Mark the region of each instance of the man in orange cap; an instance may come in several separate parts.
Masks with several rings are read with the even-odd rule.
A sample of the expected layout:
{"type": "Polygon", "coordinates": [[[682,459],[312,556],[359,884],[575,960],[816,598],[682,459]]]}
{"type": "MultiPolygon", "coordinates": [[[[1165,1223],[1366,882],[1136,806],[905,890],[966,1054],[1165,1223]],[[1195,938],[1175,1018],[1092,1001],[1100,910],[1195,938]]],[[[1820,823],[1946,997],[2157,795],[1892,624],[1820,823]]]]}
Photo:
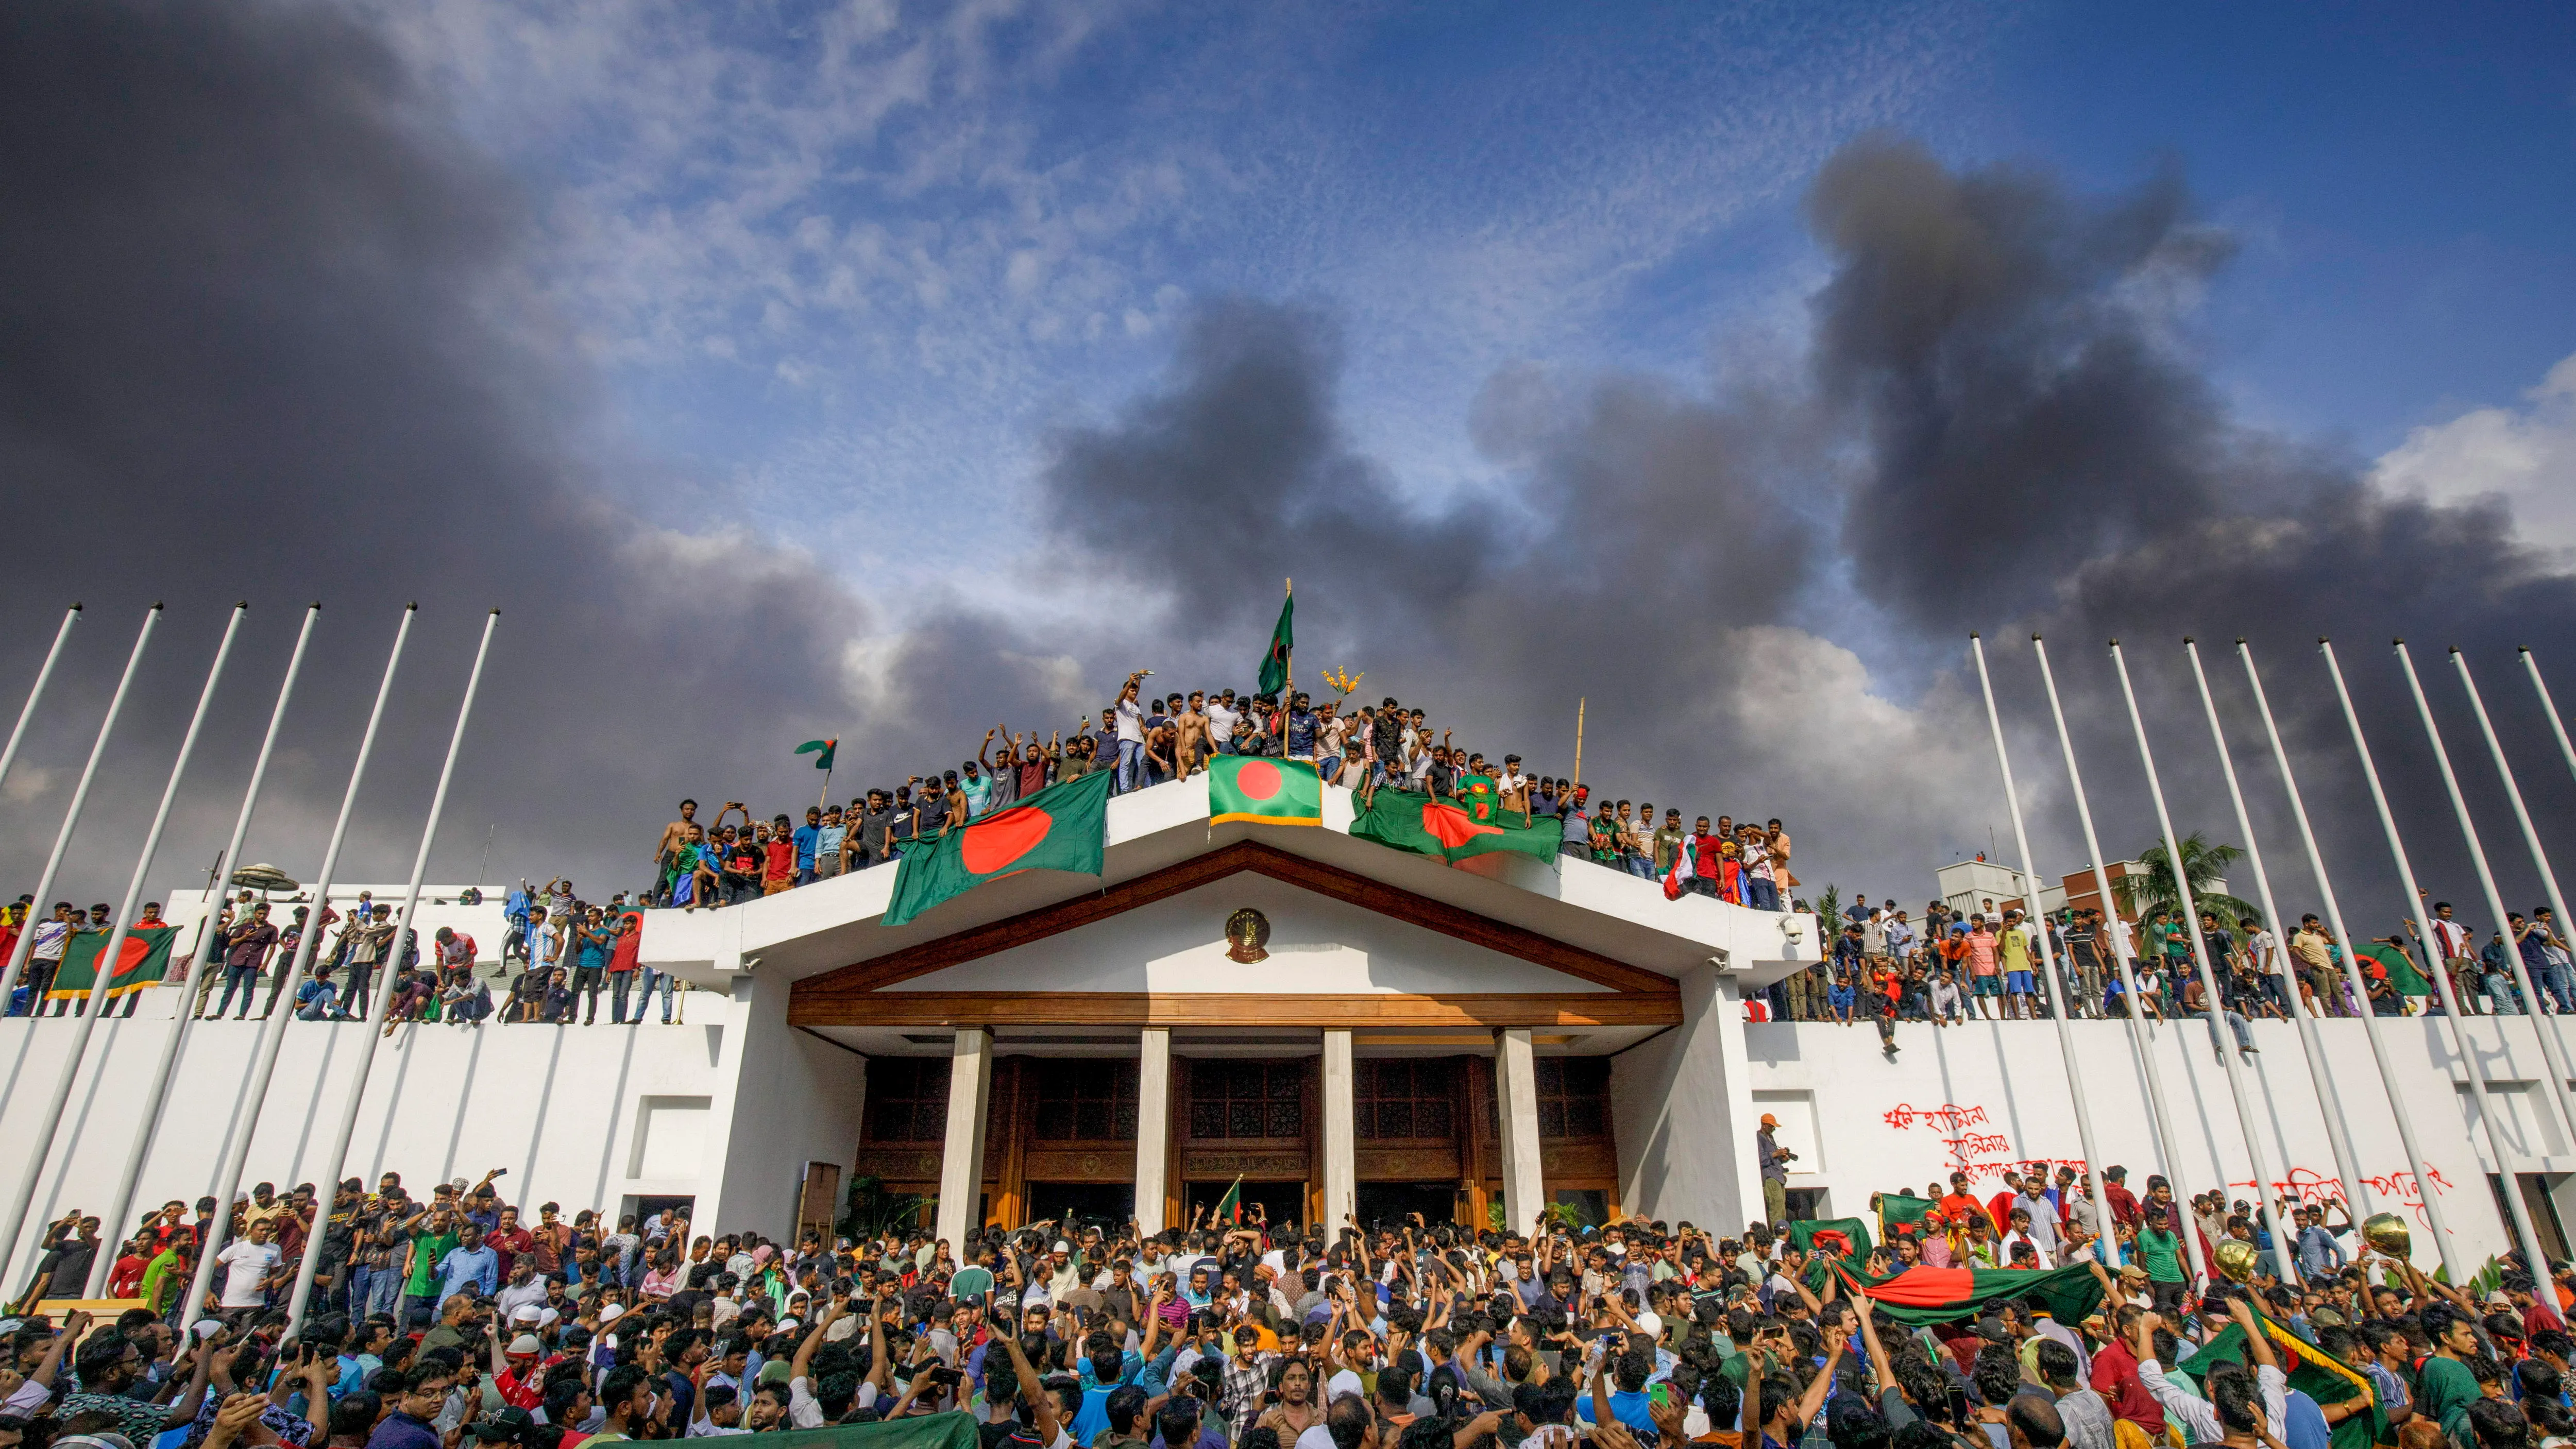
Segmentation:
{"type": "Polygon", "coordinates": [[[1775,1134],[1779,1125],[1775,1115],[1766,1113],[1761,1116],[1757,1140],[1757,1157],[1767,1217],[1774,1230],[1779,1230],[1786,1219],[1785,1184],[1788,1162],[1796,1157],[1796,1153],[1778,1146],[1775,1134]]]}

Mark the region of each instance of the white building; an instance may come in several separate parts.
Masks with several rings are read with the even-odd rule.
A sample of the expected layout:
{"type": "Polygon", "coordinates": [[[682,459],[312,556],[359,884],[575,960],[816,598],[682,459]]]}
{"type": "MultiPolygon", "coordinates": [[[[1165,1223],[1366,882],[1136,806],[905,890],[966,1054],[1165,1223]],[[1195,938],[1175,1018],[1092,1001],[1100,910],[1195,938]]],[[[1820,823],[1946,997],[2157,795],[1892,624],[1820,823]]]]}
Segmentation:
{"type": "MultiPolygon", "coordinates": [[[[1457,869],[1349,836],[1349,796],[1329,791],[1323,827],[1210,824],[1203,778],[1112,800],[1102,877],[1035,871],[988,882],[896,929],[879,924],[897,872],[881,868],[723,910],[648,914],[641,957],[687,981],[677,1026],[593,1027],[411,1025],[379,1043],[355,1026],[293,1022],[254,1133],[246,1180],[289,1184],[398,1169],[416,1184],[503,1167],[517,1202],[630,1211],[687,1199],[698,1225],[782,1235],[830,1217],[856,1174],[936,1198],[938,1229],[1070,1214],[1172,1223],[1237,1180],[1276,1217],[1310,1221],[1413,1212],[1525,1225],[1546,1201],[1733,1229],[1765,1214],[1751,1148],[1759,1115],[1778,1115],[1800,1210],[1817,1217],[1862,1213],[1877,1189],[1919,1189],[1958,1168],[1990,1185],[2004,1165],[2081,1156],[2055,1031],[2043,1023],[1901,1024],[1895,1061],[1866,1027],[1745,1022],[1742,996],[1817,958],[1817,923],[1686,896],[1585,861],[1486,856],[1457,869]],[[346,1076],[365,1051],[377,1055],[349,1162],[322,1162],[346,1076]],[[1265,958],[1235,960],[1225,923],[1247,907],[1268,920],[1265,958]]],[[[2566,1199],[2576,1143],[2552,1098],[2535,1031],[2563,1029],[2555,1017],[2465,1022],[2493,1084],[2512,1158],[2489,1163],[2444,1022],[2392,1020],[2388,1039],[2430,1158],[2421,1166],[2471,1262],[2507,1246],[2487,1174],[2508,1169],[2546,1209],[2566,1199]]],[[[2108,1161],[2250,1197],[2249,1158],[2202,1023],[2153,1028],[2182,1160],[2158,1156],[2125,1025],[2078,1021],[2070,1029],[2108,1161]]],[[[154,991],[136,1019],[102,1022],[46,1160],[0,1167],[43,1174],[8,1280],[23,1281],[39,1226],[75,1207],[100,1210],[145,1115],[141,1089],[179,993],[154,991]]],[[[209,1191],[258,1024],[195,1026],[143,1174],[136,1211],[209,1191]]],[[[2251,1071],[2267,1154],[2293,1189],[2322,1192],[2334,1175],[2316,1095],[2291,1024],[2260,1023],[2251,1071]]],[[[2330,1085],[2356,1133],[2367,1206],[2412,1211],[2420,1186],[2401,1152],[2359,1021],[2322,1022],[2330,1085]]],[[[1,1111],[27,1112],[50,1091],[72,1023],[0,1021],[1,1111]]]]}
{"type": "MultiPolygon", "coordinates": [[[[1989,901],[2004,909],[2020,904],[2028,889],[2028,878],[2023,872],[1988,860],[1974,859],[1955,862],[1936,871],[1937,890],[1942,901],[1953,910],[1964,913],[1983,913],[1989,901]]],[[[2061,886],[2043,886],[2038,896],[2042,912],[2055,912],[2067,904],[2067,891],[2061,886]]]]}

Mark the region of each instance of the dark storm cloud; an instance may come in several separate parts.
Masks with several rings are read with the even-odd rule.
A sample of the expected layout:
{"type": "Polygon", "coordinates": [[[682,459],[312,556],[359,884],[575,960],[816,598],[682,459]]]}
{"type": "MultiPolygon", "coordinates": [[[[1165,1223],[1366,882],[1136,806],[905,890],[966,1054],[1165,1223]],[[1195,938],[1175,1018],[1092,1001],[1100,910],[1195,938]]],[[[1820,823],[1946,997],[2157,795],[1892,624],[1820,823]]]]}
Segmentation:
{"type": "Polygon", "coordinates": [[[2073,197],[2052,179],[2005,167],[1951,171],[1910,143],[1873,140],[1851,146],[1819,174],[1808,209],[1836,272],[1817,297],[1814,371],[1824,402],[1865,449],[1847,495],[1842,538],[1863,591],[1930,644],[1980,626],[1995,640],[1999,690],[2029,713],[2042,709],[2021,625],[2046,631],[2093,771],[2122,825],[2105,848],[2127,854],[2153,837],[2135,751],[2102,651],[2105,638],[2123,636],[2183,828],[2237,837],[2178,641],[2198,635],[2249,772],[2249,796],[2291,910],[2314,902],[2292,848],[2231,640],[2249,635],[2324,822],[2336,868],[2364,870],[2373,930],[2389,929],[2395,884],[2313,641],[2333,635],[2429,888],[2467,903],[2475,887],[2457,829],[2387,641],[2407,636],[2515,909],[2539,890],[2444,654],[2454,644],[2469,652],[2539,807],[2576,808],[2512,662],[2514,645],[2576,638],[2576,581],[2519,540],[2501,507],[2441,507],[2389,496],[2367,482],[2358,459],[2241,427],[2188,356],[2167,339],[2167,297],[2208,280],[2230,255],[2170,174],[2108,201],[2073,197]]]}
{"type": "Polygon", "coordinates": [[[171,608],[63,889],[88,900],[121,882],[226,606],[247,596],[256,610],[155,885],[198,872],[221,841],[302,605],[319,597],[327,608],[251,856],[312,868],[403,601],[418,598],[422,613],[344,880],[400,874],[485,610],[505,614],[433,880],[471,875],[488,825],[497,826],[495,873],[568,869],[600,891],[642,883],[652,832],[679,792],[711,792],[719,776],[794,779],[788,746],[838,726],[841,644],[861,623],[850,597],[802,557],[733,537],[686,538],[647,527],[598,492],[564,446],[592,405],[549,315],[522,285],[523,200],[501,176],[453,142],[378,36],[324,5],[112,2],[13,6],[0,28],[0,336],[0,470],[12,498],[0,700],[12,711],[64,601],[84,600],[91,620],[11,794],[0,844],[0,874],[30,883],[142,605],[161,597],[171,608]]]}

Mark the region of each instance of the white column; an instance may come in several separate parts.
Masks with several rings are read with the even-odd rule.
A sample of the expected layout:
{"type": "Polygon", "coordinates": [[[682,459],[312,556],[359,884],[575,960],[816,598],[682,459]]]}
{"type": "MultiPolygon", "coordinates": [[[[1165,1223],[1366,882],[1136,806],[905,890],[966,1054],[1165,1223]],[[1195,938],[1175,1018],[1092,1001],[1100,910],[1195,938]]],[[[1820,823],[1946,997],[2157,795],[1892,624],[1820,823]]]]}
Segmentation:
{"type": "Polygon", "coordinates": [[[1346,1029],[1328,1029],[1323,1032],[1322,1079],[1324,1211],[1321,1225],[1336,1231],[1346,1216],[1356,1213],[1355,1124],[1355,1093],[1352,1032],[1346,1029]]]}
{"type": "Polygon", "coordinates": [[[960,1250],[967,1230],[981,1226],[981,1189],[991,1077],[992,1038],[988,1029],[967,1026],[955,1032],[940,1189],[936,1209],[936,1235],[960,1250]]]}
{"type": "Polygon", "coordinates": [[[1141,1032],[1138,1083],[1136,1194],[1133,1211],[1140,1235],[1149,1236],[1163,1231],[1165,1202],[1168,1186],[1171,1065],[1169,1028],[1146,1027],[1141,1032]]]}
{"type": "Polygon", "coordinates": [[[1495,1071],[1504,1196],[1504,1222],[1508,1231],[1527,1232],[1545,1202],[1531,1032],[1526,1029],[1503,1029],[1495,1032],[1495,1071]]]}

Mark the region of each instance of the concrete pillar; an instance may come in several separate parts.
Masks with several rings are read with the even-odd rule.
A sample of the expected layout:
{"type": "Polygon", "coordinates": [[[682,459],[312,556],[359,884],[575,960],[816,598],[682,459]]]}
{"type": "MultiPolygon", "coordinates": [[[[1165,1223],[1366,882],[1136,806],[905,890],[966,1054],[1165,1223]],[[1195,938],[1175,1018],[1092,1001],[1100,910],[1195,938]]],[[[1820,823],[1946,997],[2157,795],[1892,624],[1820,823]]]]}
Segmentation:
{"type": "Polygon", "coordinates": [[[1150,1236],[1165,1230],[1165,1202],[1168,1184],[1171,1083],[1170,1029],[1149,1027],[1142,1029],[1138,1072],[1136,1189],[1133,1213],[1141,1236],[1150,1236]]]}
{"type": "Polygon", "coordinates": [[[1649,1218],[1688,1219],[1730,1233],[1766,1216],[1751,1142],[1755,1130],[1740,984],[1713,964],[1686,970],[1678,980],[1683,1010],[1681,1025],[1613,1058],[1611,1098],[1623,1188],[1621,1209],[1649,1218]]]}
{"type": "Polygon", "coordinates": [[[962,1258],[963,1237],[970,1229],[982,1226],[980,1207],[992,1067],[992,1038],[988,1029],[968,1026],[955,1031],[940,1188],[936,1208],[936,1236],[949,1242],[962,1258]]]}
{"type": "Polygon", "coordinates": [[[1322,1073],[1322,1120],[1324,1212],[1321,1224],[1329,1233],[1337,1232],[1346,1217],[1356,1212],[1355,1133],[1355,1092],[1352,1032],[1346,1029],[1328,1029],[1323,1032],[1322,1073]]]}
{"type": "Polygon", "coordinates": [[[1524,1029],[1502,1029],[1494,1033],[1498,1124],[1501,1149],[1505,1223],[1507,1231],[1528,1232],[1545,1200],[1531,1031],[1524,1029]]]}

